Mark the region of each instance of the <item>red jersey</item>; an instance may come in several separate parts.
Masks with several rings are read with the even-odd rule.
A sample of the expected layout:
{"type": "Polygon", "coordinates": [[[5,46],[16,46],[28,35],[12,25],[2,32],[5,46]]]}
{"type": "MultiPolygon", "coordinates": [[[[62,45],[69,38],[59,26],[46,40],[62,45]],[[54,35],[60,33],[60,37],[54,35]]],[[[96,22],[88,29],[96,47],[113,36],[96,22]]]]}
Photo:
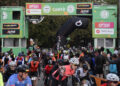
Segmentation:
{"type": "Polygon", "coordinates": [[[53,65],[46,65],[45,70],[46,73],[49,74],[53,67],[53,65]]]}

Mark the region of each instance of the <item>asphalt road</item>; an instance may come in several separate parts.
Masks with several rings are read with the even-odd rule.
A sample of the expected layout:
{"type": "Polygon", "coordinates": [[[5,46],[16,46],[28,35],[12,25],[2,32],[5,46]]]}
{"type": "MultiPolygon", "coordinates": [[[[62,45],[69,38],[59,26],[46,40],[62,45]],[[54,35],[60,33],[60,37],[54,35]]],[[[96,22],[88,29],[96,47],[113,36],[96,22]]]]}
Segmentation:
{"type": "MultiPolygon", "coordinates": [[[[40,81],[39,79],[38,81],[38,85],[36,86],[44,86],[43,73],[41,73],[40,81]]],[[[70,77],[68,81],[68,86],[72,86],[72,82],[71,84],[72,81],[70,77]]]]}

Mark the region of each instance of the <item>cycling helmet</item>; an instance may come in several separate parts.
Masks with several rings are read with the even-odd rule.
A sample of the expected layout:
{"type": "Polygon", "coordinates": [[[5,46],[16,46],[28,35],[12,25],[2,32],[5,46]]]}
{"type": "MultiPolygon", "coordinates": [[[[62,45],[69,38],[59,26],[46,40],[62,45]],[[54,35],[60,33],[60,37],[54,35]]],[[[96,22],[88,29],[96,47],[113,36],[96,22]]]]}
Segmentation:
{"type": "Polygon", "coordinates": [[[52,53],[50,53],[50,56],[54,56],[54,54],[52,53]]]}
{"type": "Polygon", "coordinates": [[[63,57],[64,60],[68,60],[69,58],[69,56],[67,55],[63,57]]]}
{"type": "Polygon", "coordinates": [[[110,81],[119,81],[119,78],[116,74],[110,73],[108,75],[107,73],[106,79],[110,81]]]}
{"type": "Polygon", "coordinates": [[[8,53],[6,51],[5,56],[8,56],[8,53]]]}
{"type": "Polygon", "coordinates": [[[36,61],[38,61],[38,57],[35,55],[34,57],[33,55],[33,60],[36,61]]]}
{"type": "Polygon", "coordinates": [[[84,70],[88,70],[88,66],[85,64],[84,63],[83,68],[84,70]]]}
{"type": "Polygon", "coordinates": [[[16,66],[16,62],[12,61],[9,63],[9,66],[16,66]]]}
{"type": "Polygon", "coordinates": [[[63,64],[63,60],[62,59],[58,59],[57,62],[60,66],[61,65],[63,64]]]}
{"type": "Polygon", "coordinates": [[[68,54],[68,51],[66,50],[63,51],[64,54],[68,54]]]}
{"type": "Polygon", "coordinates": [[[18,56],[22,56],[22,53],[19,53],[18,56]]]}
{"type": "Polygon", "coordinates": [[[26,65],[20,65],[17,67],[17,71],[20,72],[29,72],[29,67],[26,65]]]}
{"type": "Polygon", "coordinates": [[[49,60],[48,63],[49,64],[51,65],[52,64],[52,60],[49,60]]]}
{"type": "Polygon", "coordinates": [[[19,65],[17,68],[17,72],[24,72],[24,69],[22,65],[19,65]]]}
{"type": "Polygon", "coordinates": [[[25,64],[23,65],[22,66],[24,70],[24,72],[29,72],[29,66],[25,64]]]}
{"type": "Polygon", "coordinates": [[[68,61],[71,63],[75,65],[79,65],[79,62],[78,58],[72,58],[68,61]]]}

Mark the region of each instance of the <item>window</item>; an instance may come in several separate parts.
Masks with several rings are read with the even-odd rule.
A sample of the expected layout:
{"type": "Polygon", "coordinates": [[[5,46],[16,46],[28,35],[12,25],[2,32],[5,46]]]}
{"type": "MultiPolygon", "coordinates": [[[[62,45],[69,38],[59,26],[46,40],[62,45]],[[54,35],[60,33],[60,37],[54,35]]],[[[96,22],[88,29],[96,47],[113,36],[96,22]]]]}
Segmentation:
{"type": "Polygon", "coordinates": [[[13,11],[13,20],[20,20],[20,11],[13,11]]]}
{"type": "Polygon", "coordinates": [[[113,39],[106,39],[105,42],[106,47],[109,47],[107,48],[112,47],[113,47],[113,39]]]}
{"type": "Polygon", "coordinates": [[[99,38],[97,41],[97,47],[104,47],[104,39],[100,38],[102,39],[99,38]]]}
{"type": "Polygon", "coordinates": [[[19,47],[19,39],[15,38],[9,38],[7,39],[3,39],[3,47],[19,47]]]}
{"type": "Polygon", "coordinates": [[[26,47],[26,39],[21,39],[21,47],[26,47]]]}

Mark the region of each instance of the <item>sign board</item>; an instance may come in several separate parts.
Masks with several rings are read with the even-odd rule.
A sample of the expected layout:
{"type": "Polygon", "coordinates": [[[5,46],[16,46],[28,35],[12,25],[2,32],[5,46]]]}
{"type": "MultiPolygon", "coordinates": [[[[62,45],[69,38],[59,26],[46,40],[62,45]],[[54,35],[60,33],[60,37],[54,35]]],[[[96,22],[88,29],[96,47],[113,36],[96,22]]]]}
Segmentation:
{"type": "Polygon", "coordinates": [[[16,23],[3,23],[2,34],[5,35],[19,35],[20,33],[20,24],[16,23]]]}
{"type": "Polygon", "coordinates": [[[16,29],[20,29],[20,24],[14,23],[3,23],[3,29],[14,29],[12,28],[16,29]]]}
{"type": "Polygon", "coordinates": [[[116,38],[117,36],[117,7],[115,6],[94,6],[93,9],[93,21],[92,34],[93,38],[116,38]]]}
{"type": "Polygon", "coordinates": [[[92,15],[92,3],[26,3],[26,15],[92,15]]]}
{"type": "Polygon", "coordinates": [[[2,6],[0,9],[0,20],[1,18],[0,26],[1,30],[0,28],[0,38],[28,38],[28,22],[29,21],[25,20],[25,16],[23,7],[17,6],[10,6],[12,7],[8,6],[2,6]],[[18,12],[20,19],[15,18],[17,17],[17,13],[15,16],[14,12],[15,13],[18,12]]]}
{"type": "Polygon", "coordinates": [[[20,30],[16,29],[3,29],[2,32],[3,35],[19,35],[20,34],[20,30]]]}

